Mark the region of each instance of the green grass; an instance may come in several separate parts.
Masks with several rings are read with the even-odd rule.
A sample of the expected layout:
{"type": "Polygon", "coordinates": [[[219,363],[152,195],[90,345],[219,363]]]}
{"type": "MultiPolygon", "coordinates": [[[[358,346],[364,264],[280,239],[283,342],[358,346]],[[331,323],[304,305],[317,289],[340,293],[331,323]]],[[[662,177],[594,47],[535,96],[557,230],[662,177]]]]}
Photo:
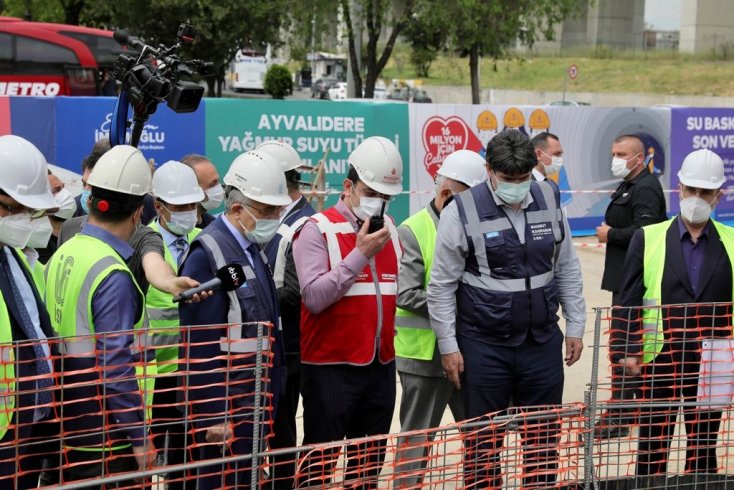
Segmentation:
{"type": "MultiPolygon", "coordinates": [[[[621,52],[600,48],[595,51],[561,55],[521,54],[522,58],[498,61],[495,65],[490,59],[483,59],[481,63],[480,84],[484,88],[512,89],[542,91],[562,91],[564,73],[572,63],[578,66],[579,74],[576,80],[569,80],[567,89],[571,92],[597,92],[652,93],[658,94],[734,96],[734,61],[716,60],[712,53],[696,57],[670,52],[653,51],[621,52]]],[[[432,64],[429,77],[422,79],[426,85],[447,85],[464,86],[470,84],[468,59],[449,55],[442,55],[432,64]]],[[[387,80],[395,78],[417,78],[414,68],[409,63],[409,47],[398,46],[381,76],[387,80]]]]}

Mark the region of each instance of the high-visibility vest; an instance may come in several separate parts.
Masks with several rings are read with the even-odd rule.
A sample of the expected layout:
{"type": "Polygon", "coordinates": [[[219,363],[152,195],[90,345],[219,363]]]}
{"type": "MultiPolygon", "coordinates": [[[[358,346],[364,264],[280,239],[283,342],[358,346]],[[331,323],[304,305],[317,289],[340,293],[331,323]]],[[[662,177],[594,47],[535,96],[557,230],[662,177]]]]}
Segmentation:
{"type": "Polygon", "coordinates": [[[26,256],[22,249],[16,249],[17,255],[21,260],[22,263],[29,272],[32,278],[41,298],[45,297],[45,265],[40,262],[41,261],[36,260],[32,268],[26,256]]]}
{"type": "MultiPolygon", "coordinates": [[[[10,319],[6,304],[2,294],[0,294],[0,439],[2,439],[6,433],[14,414],[16,397],[15,356],[10,319]]],[[[1,249],[0,253],[4,253],[1,249]]]]}
{"type": "MultiPolygon", "coordinates": [[[[135,371],[145,408],[145,420],[150,420],[156,365],[149,349],[151,342],[149,336],[148,321],[144,306],[145,298],[128,267],[111,246],[96,238],[88,235],[78,234],[68,241],[53,255],[46,268],[46,304],[50,314],[52,327],[62,339],[61,345],[62,357],[72,357],[88,358],[95,350],[95,329],[92,313],[92,304],[95,293],[101,282],[114,272],[118,271],[129,274],[139,294],[141,307],[141,314],[133,327],[135,331],[134,340],[130,347],[131,354],[139,356],[140,361],[135,363],[135,371]]],[[[75,448],[73,449],[92,450],[121,449],[128,444],[109,448],[75,448]]]]}
{"type": "MultiPolygon", "coordinates": [[[[338,364],[369,365],[373,360],[377,351],[380,362],[385,363],[394,360],[394,320],[397,289],[397,277],[402,251],[395,226],[388,216],[384,223],[389,227],[392,239],[358,274],[354,282],[341,299],[318,314],[310,312],[302,301],[301,314],[301,359],[304,364],[338,364]]],[[[352,224],[333,206],[322,213],[313,215],[310,219],[316,224],[323,235],[327,245],[330,270],[336,269],[341,261],[356,247],[357,234],[352,224]]]]}
{"type": "MultiPolygon", "coordinates": [[[[433,358],[436,342],[436,337],[431,327],[429,318],[397,307],[395,322],[396,335],[394,343],[396,356],[413,359],[424,360],[429,360],[433,358]]],[[[402,225],[407,226],[413,233],[419,245],[424,266],[424,279],[423,288],[425,289],[429,283],[434,253],[436,236],[437,231],[433,219],[427,209],[424,208],[417,213],[405,220],[402,225]]]]}
{"type": "MultiPolygon", "coordinates": [[[[644,239],[643,266],[643,283],[645,291],[643,295],[642,324],[642,338],[643,346],[642,363],[652,362],[662,350],[664,345],[664,332],[662,312],[660,308],[662,299],[662,283],[666,252],[666,235],[675,218],[666,221],[643,227],[644,239]]],[[[734,277],[734,229],[711,219],[714,226],[729,257],[732,268],[732,277],[734,277]]]]}
{"type": "MultiPolygon", "coordinates": [[[[177,304],[173,303],[173,295],[159,290],[150,285],[146,295],[146,307],[151,329],[151,336],[153,345],[156,349],[155,354],[157,365],[157,373],[162,374],[177,371],[177,365],[179,345],[179,328],[173,328],[179,326],[179,314],[177,304]]],[[[164,259],[172,267],[174,271],[178,272],[178,265],[165,242],[164,245],[164,259]]],[[[189,245],[202,230],[195,228],[185,237],[189,245]]],[[[156,220],[147,225],[160,234],[160,225],[156,220]]]]}

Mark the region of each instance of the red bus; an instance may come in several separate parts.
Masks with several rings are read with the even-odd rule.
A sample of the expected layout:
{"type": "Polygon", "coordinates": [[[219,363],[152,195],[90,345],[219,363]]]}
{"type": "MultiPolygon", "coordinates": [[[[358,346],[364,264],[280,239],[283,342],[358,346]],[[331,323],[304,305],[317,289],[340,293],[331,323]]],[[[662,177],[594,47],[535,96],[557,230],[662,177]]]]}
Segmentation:
{"type": "Polygon", "coordinates": [[[95,96],[101,93],[101,73],[111,68],[120,49],[112,37],[112,32],[98,29],[60,24],[28,22],[16,18],[0,17],[0,95],[39,96],[74,95],[95,96]]]}

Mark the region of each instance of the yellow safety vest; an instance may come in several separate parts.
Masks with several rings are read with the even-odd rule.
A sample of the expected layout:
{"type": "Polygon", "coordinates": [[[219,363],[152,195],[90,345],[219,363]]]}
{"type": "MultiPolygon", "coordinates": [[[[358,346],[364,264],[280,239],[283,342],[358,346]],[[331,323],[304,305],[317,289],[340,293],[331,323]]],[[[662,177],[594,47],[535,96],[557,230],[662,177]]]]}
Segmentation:
{"type": "MultiPolygon", "coordinates": [[[[394,341],[395,353],[399,357],[422,360],[431,360],[434,354],[436,339],[428,318],[397,307],[395,321],[396,336],[394,341]]],[[[419,244],[425,270],[423,288],[427,287],[430,277],[434,253],[436,236],[436,227],[431,216],[426,208],[424,208],[401,223],[412,230],[419,244]]]]}
{"type": "MultiPolygon", "coordinates": [[[[62,339],[62,354],[68,356],[88,356],[96,350],[93,335],[95,331],[92,313],[92,300],[99,285],[113,272],[120,271],[129,274],[139,293],[141,305],[144,305],[145,298],[128,267],[111,246],[96,238],[88,235],[78,234],[62,245],[52,257],[46,268],[46,304],[50,314],[52,326],[62,339]]],[[[136,333],[133,343],[130,347],[131,352],[140,355],[142,362],[136,363],[135,370],[145,407],[145,418],[150,421],[155,376],[157,372],[155,360],[144,362],[150,343],[147,315],[143,306],[141,315],[133,327],[136,333]]],[[[106,448],[72,448],[81,450],[102,451],[106,448]]],[[[129,445],[111,447],[112,451],[129,445]]]]}
{"type": "MultiPolygon", "coordinates": [[[[662,312],[660,308],[662,296],[661,292],[666,250],[666,239],[667,231],[674,221],[674,218],[667,221],[643,227],[644,239],[643,268],[643,283],[645,291],[643,295],[642,324],[643,349],[642,362],[647,363],[653,361],[662,350],[664,343],[664,336],[662,312]]],[[[712,223],[716,229],[729,257],[732,268],[732,277],[734,277],[734,229],[711,219],[712,223]]]]}
{"type": "MultiPolygon", "coordinates": [[[[175,372],[177,367],[179,340],[179,314],[177,304],[173,303],[173,295],[159,290],[150,285],[146,295],[146,307],[150,323],[152,342],[156,350],[155,355],[157,363],[157,370],[159,374],[175,372]]],[[[164,242],[164,259],[172,267],[174,271],[178,272],[178,266],[167,245],[164,242]]],[[[189,245],[202,230],[194,228],[186,237],[189,245]]],[[[160,234],[160,225],[156,220],[147,225],[160,234]]]]}

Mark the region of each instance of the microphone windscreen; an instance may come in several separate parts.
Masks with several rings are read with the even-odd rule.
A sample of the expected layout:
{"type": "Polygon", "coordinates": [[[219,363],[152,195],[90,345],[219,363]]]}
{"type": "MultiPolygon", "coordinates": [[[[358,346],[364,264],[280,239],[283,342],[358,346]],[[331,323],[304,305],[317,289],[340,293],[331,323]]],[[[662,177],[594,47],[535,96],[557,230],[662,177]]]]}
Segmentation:
{"type": "Polygon", "coordinates": [[[225,291],[231,291],[240,287],[245,282],[243,267],[238,264],[229,264],[217,270],[216,277],[222,281],[221,289],[225,291]]]}

